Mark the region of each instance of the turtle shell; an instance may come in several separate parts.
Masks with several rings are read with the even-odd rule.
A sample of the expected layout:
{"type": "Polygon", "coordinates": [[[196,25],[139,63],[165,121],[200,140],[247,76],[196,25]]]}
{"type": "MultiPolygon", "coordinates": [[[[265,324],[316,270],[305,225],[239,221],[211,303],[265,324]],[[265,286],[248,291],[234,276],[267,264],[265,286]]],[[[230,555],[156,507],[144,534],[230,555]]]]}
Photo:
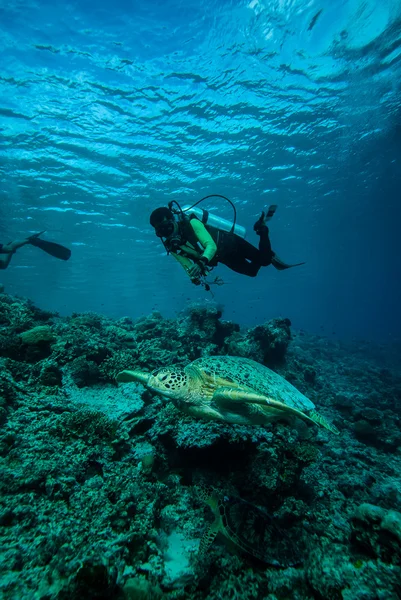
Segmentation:
{"type": "Polygon", "coordinates": [[[240,357],[224,356],[215,356],[211,357],[202,357],[192,362],[190,366],[198,371],[201,378],[203,373],[214,380],[217,388],[221,385],[226,385],[232,383],[235,387],[239,386],[244,389],[264,395],[298,410],[303,411],[313,410],[315,406],[311,401],[280,375],[263,365],[252,360],[240,357]],[[219,380],[221,379],[228,383],[222,384],[219,380]]]}
{"type": "Polygon", "coordinates": [[[221,520],[221,530],[224,536],[241,551],[249,556],[253,557],[266,564],[278,567],[285,567],[292,566],[301,562],[293,536],[289,536],[275,524],[273,518],[264,510],[238,497],[221,496],[218,501],[218,509],[221,520]]]}

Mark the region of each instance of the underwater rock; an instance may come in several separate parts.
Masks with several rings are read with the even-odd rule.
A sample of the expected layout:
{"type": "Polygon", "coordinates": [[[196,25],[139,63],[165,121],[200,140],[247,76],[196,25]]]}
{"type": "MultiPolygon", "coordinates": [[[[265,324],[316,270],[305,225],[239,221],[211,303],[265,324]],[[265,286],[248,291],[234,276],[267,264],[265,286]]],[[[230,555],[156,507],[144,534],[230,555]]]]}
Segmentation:
{"type": "Polygon", "coordinates": [[[363,551],[369,556],[373,556],[387,563],[401,565],[401,513],[397,511],[385,509],[368,503],[364,503],[357,508],[352,517],[352,541],[363,551]]]}
{"type": "MultiPolygon", "coordinates": [[[[356,420],[353,426],[354,433],[356,438],[365,444],[379,447],[391,452],[396,451],[398,447],[401,447],[401,433],[399,429],[400,418],[396,416],[391,416],[386,419],[382,415],[380,420],[377,416],[373,417],[368,411],[367,418],[356,420]]],[[[373,409],[366,409],[369,411],[373,409]]]]}
{"type": "Polygon", "coordinates": [[[5,364],[0,361],[0,404],[4,403],[5,406],[15,404],[18,396],[17,386],[14,379],[9,371],[6,367],[5,364]]]}
{"type": "MultiPolygon", "coordinates": [[[[90,598],[94,600],[108,600],[117,597],[118,589],[116,582],[116,573],[111,573],[105,564],[97,563],[92,560],[87,560],[79,569],[72,581],[72,587],[69,598],[76,598],[76,600],[83,598],[90,598]]],[[[61,598],[64,598],[62,593],[61,598]]]]}
{"type": "Polygon", "coordinates": [[[102,378],[100,370],[97,364],[93,361],[89,361],[84,357],[80,357],[73,360],[68,366],[68,370],[75,384],[79,387],[90,386],[99,383],[102,378]]]}
{"type": "Polygon", "coordinates": [[[325,545],[323,548],[312,550],[306,567],[307,579],[314,592],[313,598],[332,600],[365,600],[369,599],[398,600],[401,589],[399,579],[401,572],[401,568],[371,560],[364,560],[359,558],[350,560],[343,548],[337,545],[325,545]]]}
{"type": "Polygon", "coordinates": [[[392,478],[388,478],[384,483],[383,481],[376,483],[372,489],[371,498],[372,496],[372,503],[388,509],[399,509],[401,506],[401,482],[399,478],[396,477],[392,478]]]}
{"type": "Polygon", "coordinates": [[[0,356],[5,357],[11,358],[17,360],[21,357],[21,340],[19,335],[15,333],[8,330],[9,331],[0,334],[0,356]]]}
{"type": "Polygon", "coordinates": [[[140,576],[129,578],[123,586],[123,597],[127,600],[157,600],[163,596],[162,590],[157,584],[153,583],[144,577],[145,576],[140,576]]]}
{"type": "Polygon", "coordinates": [[[126,318],[115,320],[89,312],[63,318],[39,309],[27,301],[4,294],[0,298],[0,570],[0,597],[7,599],[34,598],[65,600],[88,598],[165,598],[169,600],[231,599],[354,600],[378,599],[395,600],[401,596],[400,531],[400,427],[401,377],[392,365],[401,363],[394,347],[388,355],[388,363],[378,364],[374,346],[347,345],[296,332],[292,344],[286,320],[274,320],[246,331],[229,321],[223,321],[220,307],[194,307],[172,320],[155,313],[136,321],[126,318]],[[192,419],[148,391],[113,385],[115,373],[128,368],[151,369],[170,363],[187,364],[197,357],[218,354],[272,361],[278,371],[323,410],[329,419],[341,424],[341,436],[333,436],[323,431],[278,423],[251,427],[192,419]],[[210,515],[193,490],[199,480],[266,510],[286,533],[294,530],[307,541],[305,563],[289,570],[256,569],[252,563],[215,543],[209,550],[210,565],[202,572],[196,551],[210,515]],[[41,326],[49,327],[56,338],[43,344],[48,356],[36,352],[40,345],[22,343],[21,335],[41,326]],[[180,560],[187,561],[180,572],[180,560]]]}
{"type": "Polygon", "coordinates": [[[311,367],[306,367],[304,371],[304,377],[305,381],[311,384],[314,384],[316,379],[316,370],[311,367]]]}
{"type": "Polygon", "coordinates": [[[42,366],[38,380],[40,384],[51,387],[56,386],[62,386],[62,372],[58,365],[55,363],[48,362],[42,366]]]}
{"type": "Polygon", "coordinates": [[[291,340],[291,333],[290,329],[291,323],[289,319],[283,318],[278,318],[269,321],[262,325],[257,326],[248,330],[244,336],[238,336],[232,340],[228,340],[231,353],[254,359],[266,365],[273,365],[283,361],[289,344],[291,340]],[[238,346],[238,352],[235,351],[234,343],[238,346]]]}
{"type": "Polygon", "coordinates": [[[287,318],[280,318],[278,319],[272,319],[262,326],[256,327],[248,332],[248,336],[259,342],[263,353],[263,360],[264,364],[279,362],[283,360],[291,339],[291,330],[290,332],[291,321],[287,318]]]}
{"type": "Polygon", "coordinates": [[[223,312],[222,307],[216,306],[207,306],[195,303],[191,305],[179,315],[179,320],[186,343],[190,346],[189,359],[194,360],[202,356],[215,354],[225,346],[227,338],[235,332],[239,332],[239,326],[233,322],[221,320],[223,312]]]}
{"type": "Polygon", "coordinates": [[[370,441],[373,443],[377,442],[377,429],[370,423],[366,419],[362,419],[355,422],[354,426],[354,430],[356,437],[364,441],[370,441]]]}

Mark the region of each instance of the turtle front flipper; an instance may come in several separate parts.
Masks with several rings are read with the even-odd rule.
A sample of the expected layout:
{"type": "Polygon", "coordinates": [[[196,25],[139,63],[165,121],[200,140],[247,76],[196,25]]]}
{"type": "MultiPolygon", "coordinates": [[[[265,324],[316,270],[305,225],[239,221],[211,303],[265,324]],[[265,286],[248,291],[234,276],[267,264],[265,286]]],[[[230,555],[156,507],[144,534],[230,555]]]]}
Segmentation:
{"type": "Polygon", "coordinates": [[[223,415],[217,410],[209,406],[205,405],[198,406],[184,403],[179,408],[189,415],[196,418],[200,418],[204,420],[225,421],[223,415]]]}
{"type": "Polygon", "coordinates": [[[119,383],[124,383],[135,382],[140,383],[146,386],[150,377],[150,373],[134,370],[125,370],[118,373],[115,380],[119,383]]]}
{"type": "Polygon", "coordinates": [[[294,416],[307,422],[319,425],[334,433],[338,433],[337,429],[329,424],[323,417],[314,411],[307,414],[282,402],[273,399],[267,396],[238,388],[233,388],[223,387],[217,389],[213,395],[213,400],[218,405],[227,402],[249,403],[258,404],[266,407],[266,409],[270,408],[281,411],[285,414],[294,416]]]}
{"type": "Polygon", "coordinates": [[[217,535],[221,529],[220,519],[216,518],[216,519],[208,528],[201,539],[199,549],[199,558],[203,558],[206,556],[207,552],[214,541],[217,535]]]}

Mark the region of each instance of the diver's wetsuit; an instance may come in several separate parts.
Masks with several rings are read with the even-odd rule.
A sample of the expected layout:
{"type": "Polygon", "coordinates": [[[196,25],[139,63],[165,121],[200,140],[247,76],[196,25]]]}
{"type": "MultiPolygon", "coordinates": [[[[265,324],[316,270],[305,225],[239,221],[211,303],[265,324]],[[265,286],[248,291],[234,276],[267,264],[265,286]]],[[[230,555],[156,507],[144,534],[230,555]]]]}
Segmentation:
{"type": "Polygon", "coordinates": [[[180,233],[183,243],[170,253],[177,259],[187,272],[196,261],[202,256],[206,257],[210,266],[215,267],[218,263],[222,263],[235,272],[253,277],[255,277],[261,267],[270,265],[275,255],[272,251],[267,226],[261,227],[260,234],[259,248],[255,247],[243,238],[235,234],[222,231],[211,227],[206,227],[198,218],[192,218],[179,224],[180,233]]]}
{"type": "MultiPolygon", "coordinates": [[[[259,248],[257,248],[241,237],[236,234],[218,231],[217,247],[216,262],[220,262],[235,272],[252,277],[255,277],[262,266],[269,266],[272,262],[273,254],[270,241],[268,228],[265,225],[260,232],[259,248]]],[[[212,266],[214,261],[210,261],[212,266]]]]}

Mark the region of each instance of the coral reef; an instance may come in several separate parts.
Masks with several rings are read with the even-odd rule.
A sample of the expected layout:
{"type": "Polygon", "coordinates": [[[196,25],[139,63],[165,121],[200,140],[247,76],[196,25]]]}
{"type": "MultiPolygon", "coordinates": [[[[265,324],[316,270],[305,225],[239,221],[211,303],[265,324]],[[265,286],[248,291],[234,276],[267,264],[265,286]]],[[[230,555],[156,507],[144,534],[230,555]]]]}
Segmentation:
{"type": "Polygon", "coordinates": [[[394,600],[401,596],[401,442],[400,429],[401,377],[397,369],[401,350],[388,351],[363,343],[345,345],[291,330],[289,319],[274,319],[246,331],[222,318],[222,308],[195,304],[172,320],[156,312],[135,322],[127,318],[112,320],[96,314],[74,314],[66,318],[40,310],[26,300],[0,295],[0,597],[6,600],[33,598],[45,600],[163,598],[174,600],[229,599],[282,600],[394,600]],[[252,358],[276,370],[310,398],[318,408],[341,432],[340,437],[302,423],[249,427],[192,419],[139,385],[115,385],[115,373],[127,368],[153,369],[168,363],[186,364],[200,356],[230,354],[252,358]],[[302,563],[283,569],[258,564],[218,543],[212,545],[205,561],[198,560],[199,542],[213,515],[196,492],[197,484],[206,484],[264,509],[298,547],[302,563]]]}

